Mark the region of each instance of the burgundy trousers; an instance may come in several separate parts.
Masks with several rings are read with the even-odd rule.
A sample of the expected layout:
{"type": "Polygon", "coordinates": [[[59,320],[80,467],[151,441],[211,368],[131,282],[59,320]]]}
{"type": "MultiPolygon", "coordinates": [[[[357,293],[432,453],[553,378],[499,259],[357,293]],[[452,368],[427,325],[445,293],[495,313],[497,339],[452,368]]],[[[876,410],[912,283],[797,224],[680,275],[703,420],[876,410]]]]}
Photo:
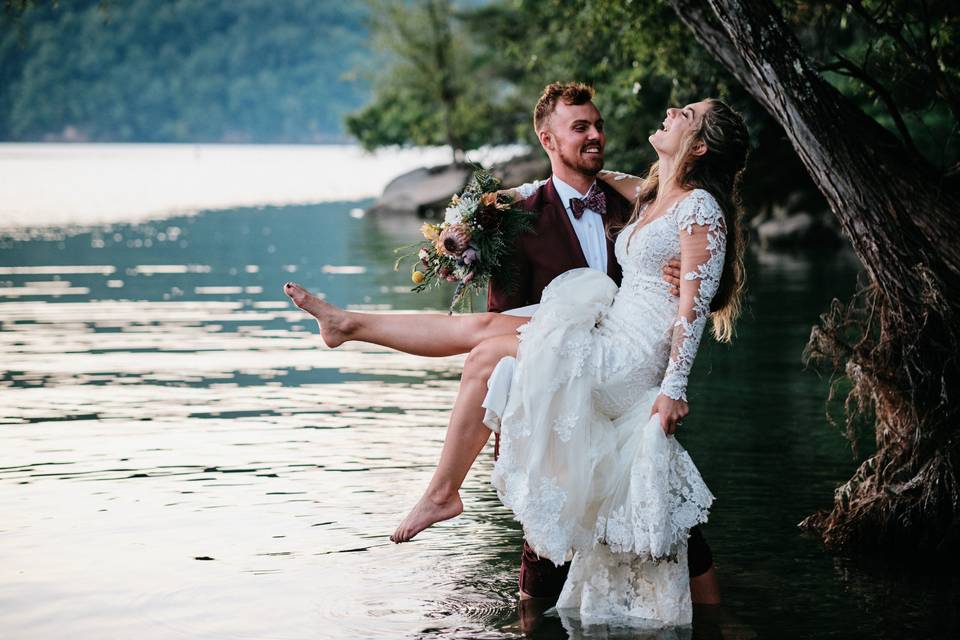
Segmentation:
{"type": "MultiPolygon", "coordinates": [[[[519,583],[520,589],[531,597],[556,599],[561,592],[569,570],[570,562],[557,567],[548,559],[538,557],[524,539],[523,545],[519,583]]],[[[713,563],[711,550],[698,526],[690,530],[688,545],[688,562],[689,574],[691,578],[701,575],[710,569],[713,563]]]]}

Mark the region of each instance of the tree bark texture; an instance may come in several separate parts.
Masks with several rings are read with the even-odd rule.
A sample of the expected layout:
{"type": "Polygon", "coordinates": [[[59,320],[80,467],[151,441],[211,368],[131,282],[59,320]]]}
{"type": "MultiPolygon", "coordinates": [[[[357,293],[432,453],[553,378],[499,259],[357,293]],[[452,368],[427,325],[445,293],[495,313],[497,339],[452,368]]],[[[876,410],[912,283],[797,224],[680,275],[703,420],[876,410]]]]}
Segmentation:
{"type": "Polygon", "coordinates": [[[828,362],[853,384],[846,403],[849,435],[858,421],[873,421],[877,450],[860,467],[851,479],[837,490],[832,511],[815,514],[800,524],[820,533],[829,547],[840,550],[931,552],[957,560],[960,537],[960,438],[958,433],[960,373],[960,196],[946,187],[939,173],[906,149],[899,139],[865,114],[818,74],[780,13],[768,0],[667,0],[696,37],[779,122],[834,213],[869,276],[870,286],[847,306],[836,302],[812,333],[806,354],[810,359],[828,362]]]}

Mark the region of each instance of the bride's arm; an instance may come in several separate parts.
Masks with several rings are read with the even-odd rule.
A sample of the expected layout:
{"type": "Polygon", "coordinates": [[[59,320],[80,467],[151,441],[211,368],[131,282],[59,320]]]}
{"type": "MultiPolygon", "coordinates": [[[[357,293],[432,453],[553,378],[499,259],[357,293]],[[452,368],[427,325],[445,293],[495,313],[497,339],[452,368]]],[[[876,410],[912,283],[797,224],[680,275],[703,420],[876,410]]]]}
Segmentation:
{"type": "Polygon", "coordinates": [[[698,191],[687,198],[689,203],[683,203],[678,213],[681,251],[681,272],[679,309],[674,328],[670,359],[660,389],[660,393],[654,405],[654,412],[660,413],[662,425],[666,433],[673,433],[677,422],[687,414],[686,398],[687,382],[710,311],[710,303],[717,291],[724,264],[726,232],[722,211],[714,198],[704,191],[698,191]]]}
{"type": "MultiPolygon", "coordinates": [[[[602,170],[597,174],[597,178],[603,181],[630,202],[634,202],[639,194],[643,178],[620,172],[602,170]]],[[[547,181],[545,180],[532,181],[513,188],[499,191],[509,195],[512,201],[523,200],[531,195],[547,181]]]]}
{"type": "Polygon", "coordinates": [[[597,174],[597,178],[603,181],[631,203],[635,202],[640,192],[641,186],[643,182],[643,178],[624,173],[612,171],[602,170],[597,174]]]}
{"type": "Polygon", "coordinates": [[[511,201],[516,202],[527,198],[535,193],[542,185],[546,183],[546,179],[533,181],[508,189],[501,189],[498,193],[509,195],[511,201]]]}

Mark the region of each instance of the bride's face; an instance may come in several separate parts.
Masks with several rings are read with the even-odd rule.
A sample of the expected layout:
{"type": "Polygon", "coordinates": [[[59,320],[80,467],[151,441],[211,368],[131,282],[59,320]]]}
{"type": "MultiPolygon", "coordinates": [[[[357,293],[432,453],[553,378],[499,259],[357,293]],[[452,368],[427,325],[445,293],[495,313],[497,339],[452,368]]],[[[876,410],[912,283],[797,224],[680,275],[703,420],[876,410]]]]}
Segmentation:
{"type": "Polygon", "coordinates": [[[699,128],[704,114],[710,109],[709,101],[701,101],[678,108],[667,108],[666,116],[661,125],[648,139],[658,154],[663,157],[673,157],[679,152],[686,137],[699,128]]]}

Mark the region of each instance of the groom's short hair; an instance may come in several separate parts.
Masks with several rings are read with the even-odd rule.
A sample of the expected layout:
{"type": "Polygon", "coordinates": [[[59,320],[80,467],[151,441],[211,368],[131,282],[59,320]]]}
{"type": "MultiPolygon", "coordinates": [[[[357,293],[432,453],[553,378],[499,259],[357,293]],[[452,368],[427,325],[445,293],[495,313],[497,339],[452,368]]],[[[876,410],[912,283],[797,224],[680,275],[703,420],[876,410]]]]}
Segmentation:
{"type": "Polygon", "coordinates": [[[591,101],[595,93],[593,87],[579,82],[569,82],[567,83],[552,83],[546,86],[534,109],[534,121],[535,131],[539,132],[555,110],[559,101],[569,105],[581,105],[591,101]]]}

